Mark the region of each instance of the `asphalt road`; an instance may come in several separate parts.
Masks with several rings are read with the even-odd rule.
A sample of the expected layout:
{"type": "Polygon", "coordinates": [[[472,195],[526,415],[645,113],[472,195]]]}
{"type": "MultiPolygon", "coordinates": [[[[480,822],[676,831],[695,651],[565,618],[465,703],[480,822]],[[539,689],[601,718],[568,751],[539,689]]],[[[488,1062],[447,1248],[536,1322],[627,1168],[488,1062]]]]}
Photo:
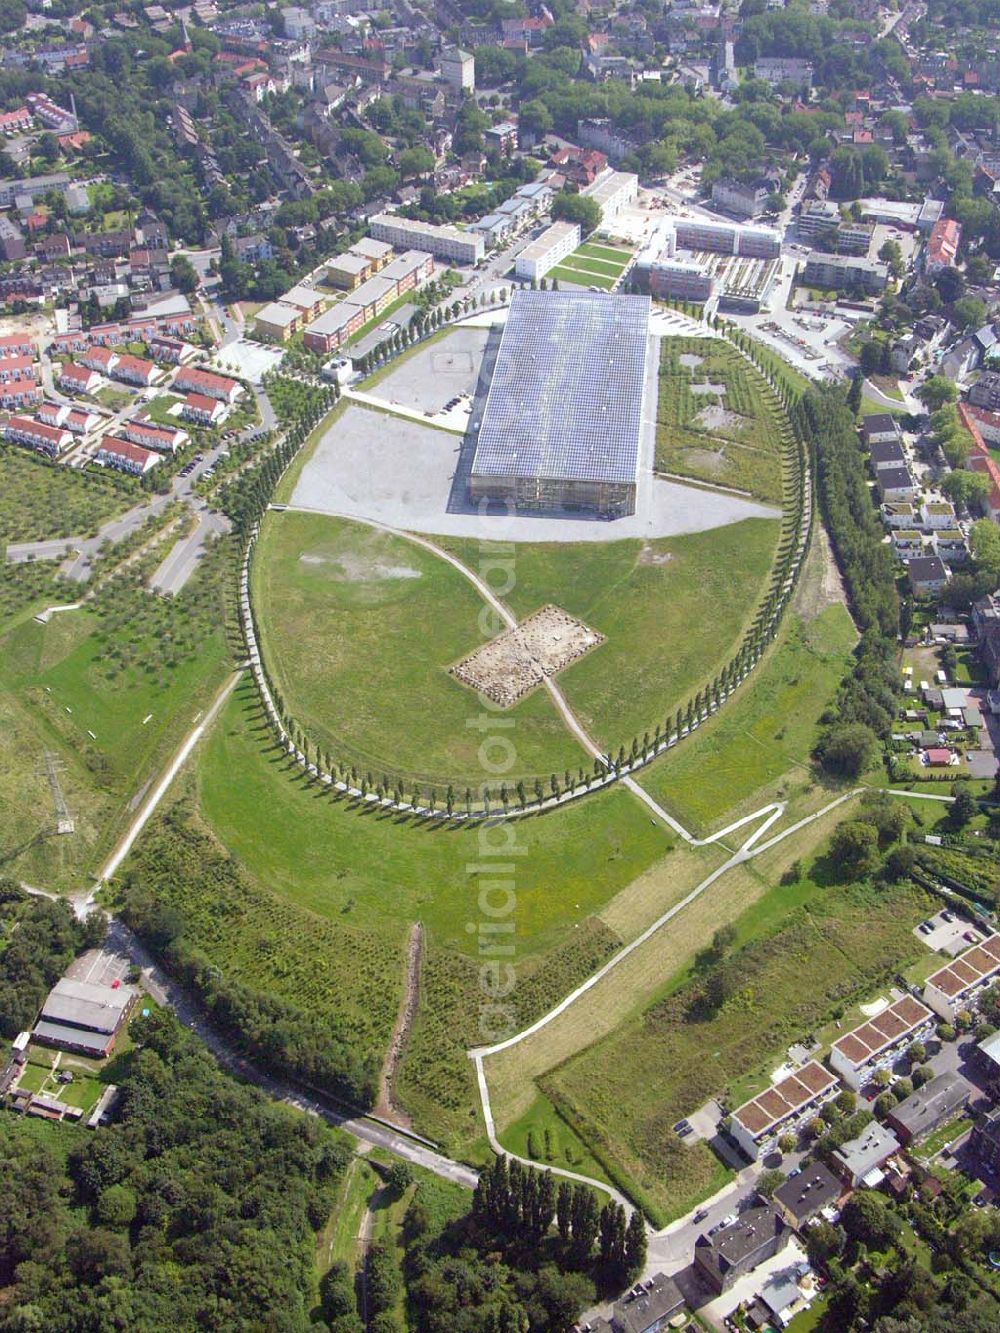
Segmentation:
{"type": "Polygon", "coordinates": [[[362,1116],[351,1116],[339,1110],[319,1096],[278,1080],[265,1073],[236,1051],[205,1018],[202,1012],[157,964],[141,942],[121,920],[111,919],[106,949],[118,949],[141,969],[144,987],[157,1003],[171,1008],[180,1020],[204,1042],[221,1065],[266,1093],[308,1114],[316,1115],[361,1140],[389,1151],[450,1181],[471,1189],[475,1187],[479,1176],[472,1168],[451,1160],[408,1135],[362,1116]]]}
{"type": "Polygon", "coordinates": [[[174,594],[182,588],[196,568],[210,539],[229,531],[232,526],[226,516],[209,508],[203,501],[195,504],[197,524],[188,535],[176,543],[150,579],[150,586],[161,593],[174,594]]]}
{"type": "Polygon", "coordinates": [[[33,560],[46,560],[57,559],[70,554],[79,546],[80,539],[73,537],[10,544],[6,548],[6,559],[12,563],[21,563],[33,560]]]}

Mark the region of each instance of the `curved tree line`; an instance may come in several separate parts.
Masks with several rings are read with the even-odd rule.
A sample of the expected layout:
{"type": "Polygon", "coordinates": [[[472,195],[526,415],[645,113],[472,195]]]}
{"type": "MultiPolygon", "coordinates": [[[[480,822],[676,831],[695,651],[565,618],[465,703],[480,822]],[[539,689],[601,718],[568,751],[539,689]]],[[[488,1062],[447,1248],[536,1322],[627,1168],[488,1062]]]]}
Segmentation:
{"type": "MultiPolygon", "coordinates": [[[[222,500],[244,544],[239,593],[240,618],[249,660],[260,700],[275,741],[314,782],[327,787],[335,798],[345,796],[426,818],[462,821],[482,818],[524,816],[554,808],[637,771],[692,733],[721,707],[755,668],[776,635],[801,570],[811,533],[812,495],[808,418],[793,410],[798,400],[790,384],[774,375],[750,338],[715,318],[713,328],[741,352],[766,382],[765,393],[782,418],[781,449],[785,500],[781,534],[768,588],[737,650],[710,683],[644,733],[601,759],[594,759],[592,768],[473,787],[446,781],[437,784],[402,772],[361,770],[357,763],[314,743],[292,714],[261,652],[261,636],[250,594],[252,561],[261,520],[281,476],[322,416],[323,408],[318,406],[294,424],[265,462],[232,484],[240,493],[222,500]]],[[[469,311],[469,298],[444,312],[436,309],[413,335],[402,334],[375,350],[382,365],[448,321],[469,311]]],[[[325,405],[332,406],[339,394],[331,388],[325,405]]]]}

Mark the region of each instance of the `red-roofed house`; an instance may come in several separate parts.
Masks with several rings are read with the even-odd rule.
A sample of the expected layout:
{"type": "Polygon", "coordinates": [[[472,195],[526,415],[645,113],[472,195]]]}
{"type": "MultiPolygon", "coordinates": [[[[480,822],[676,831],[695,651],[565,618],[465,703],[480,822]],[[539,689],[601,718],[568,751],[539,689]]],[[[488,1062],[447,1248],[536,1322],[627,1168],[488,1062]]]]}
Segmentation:
{"type": "Polygon", "coordinates": [[[95,413],[84,408],[74,407],[68,413],[63,424],[67,429],[76,434],[85,434],[95,429],[102,419],[95,413]]]}
{"type": "Polygon", "coordinates": [[[976,410],[963,403],[959,407],[959,416],[973,437],[974,445],[966,464],[969,469],[985,474],[992,483],[991,490],[985,502],[988,513],[994,522],[1000,522],[1000,466],[990,452],[978,423],[976,410]]]}
{"type": "Polygon", "coordinates": [[[931,975],[925,984],[923,995],[927,1004],[947,1022],[952,1023],[962,1009],[974,1009],[979,996],[985,988],[995,981],[1000,971],[1000,934],[992,934],[960,955],[931,975]]]}
{"type": "Polygon", "coordinates": [[[42,400],[42,392],[40,387],[33,378],[19,378],[0,386],[0,406],[10,409],[15,409],[38,403],[42,400]]]}
{"type": "Polygon", "coordinates": [[[943,218],[936,222],[931,229],[924,257],[924,269],[929,275],[955,265],[961,236],[961,225],[953,219],[943,218]]]}
{"type": "Polygon", "coordinates": [[[870,1083],[878,1069],[889,1068],[915,1041],[924,1039],[935,1026],[934,1014],[929,1008],[911,996],[906,995],[833,1043],[829,1060],[830,1067],[855,1091],[870,1083]]]}
{"type": "Polygon", "coordinates": [[[582,149],[574,147],[565,147],[558,150],[552,155],[550,162],[565,177],[580,186],[590,185],[606,167],[608,160],[605,154],[595,149],[582,149]]]}
{"type": "Polygon", "coordinates": [[[32,448],[51,457],[55,457],[72,442],[72,437],[67,429],[49,426],[29,418],[15,415],[10,418],[4,429],[6,438],[32,448]]]}
{"type": "Polygon", "coordinates": [[[101,384],[100,374],[91,367],[66,361],[61,367],[58,373],[57,380],[59,387],[71,393],[93,394],[101,384]]]}
{"type": "Polygon", "coordinates": [[[28,378],[34,378],[34,362],[31,356],[14,356],[0,359],[0,383],[7,383],[15,379],[28,378]]]}
{"type": "Polygon", "coordinates": [[[26,106],[22,106],[13,111],[0,113],[0,133],[7,136],[30,129],[32,124],[32,118],[29,110],[26,106]]]}
{"type": "Polygon", "coordinates": [[[148,387],[156,381],[160,373],[154,362],[128,354],[119,354],[111,371],[112,377],[123,382],[144,387],[148,387]]]}
{"type": "Polygon", "coordinates": [[[171,364],[178,365],[190,359],[195,355],[196,349],[191,345],[182,340],[168,337],[157,333],[149,339],[149,351],[153,358],[159,361],[165,361],[171,364]]]}
{"type": "Polygon", "coordinates": [[[175,377],[174,388],[180,392],[202,394],[232,404],[236,402],[243,392],[242,384],[232,378],[191,367],[182,367],[175,377]]]}
{"type": "Polygon", "coordinates": [[[177,427],[166,427],[141,418],[127,422],[121,427],[123,435],[132,442],[161,452],[174,452],[189,441],[188,433],[177,427]]]}
{"type": "Polygon", "coordinates": [[[117,436],[105,435],[101,441],[95,457],[98,463],[136,475],[145,475],[160,459],[156,453],[117,436]]]}
{"type": "Polygon", "coordinates": [[[189,393],[182,402],[181,415],[186,419],[200,425],[213,426],[225,413],[225,404],[220,400],[197,393],[189,393]]]}
{"type": "Polygon", "coordinates": [[[96,346],[88,348],[80,357],[78,364],[97,371],[109,377],[118,360],[118,354],[107,347],[96,346]]]}
{"type": "Polygon", "coordinates": [[[32,357],[34,353],[34,345],[31,340],[16,334],[0,336],[0,357],[23,356],[32,357]]]}

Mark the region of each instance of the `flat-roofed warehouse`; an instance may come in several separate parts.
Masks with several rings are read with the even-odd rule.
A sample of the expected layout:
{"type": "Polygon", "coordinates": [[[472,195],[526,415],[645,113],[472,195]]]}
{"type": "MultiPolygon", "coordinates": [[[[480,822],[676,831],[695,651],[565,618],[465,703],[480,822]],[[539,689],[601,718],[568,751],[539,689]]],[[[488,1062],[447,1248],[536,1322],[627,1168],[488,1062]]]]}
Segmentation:
{"type": "Polygon", "coordinates": [[[611,517],[634,514],[648,349],[650,300],[645,296],[529,291],[515,292],[498,350],[471,467],[470,499],[500,502],[521,510],[589,510],[611,517]]]}

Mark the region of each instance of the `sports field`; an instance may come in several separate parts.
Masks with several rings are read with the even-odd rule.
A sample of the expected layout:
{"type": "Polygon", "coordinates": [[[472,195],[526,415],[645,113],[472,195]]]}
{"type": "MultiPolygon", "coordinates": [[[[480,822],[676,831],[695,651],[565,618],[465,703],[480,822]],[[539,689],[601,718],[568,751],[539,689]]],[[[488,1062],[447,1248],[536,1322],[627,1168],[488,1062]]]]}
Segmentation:
{"type": "Polygon", "coordinates": [[[736,349],[723,341],[683,337],[662,339],[657,414],[656,465],[659,470],[729,486],[771,502],[779,502],[782,494],[782,443],[790,437],[790,427],[771,390],[759,372],[736,349]]]}
{"type": "Polygon", "coordinates": [[[548,273],[548,280],[557,279],[560,283],[567,282],[585,286],[594,286],[604,290],[611,290],[631,260],[632,254],[630,250],[600,242],[586,242],[548,273]]]}
{"type": "MultiPolygon", "coordinates": [[[[254,597],[267,661],[290,712],[313,743],[378,781],[383,773],[438,785],[441,797],[450,783],[462,801],[467,784],[475,789],[491,778],[480,757],[482,708],[477,695],[450,675],[448,669],[488,638],[478,623],[484,605],[475,589],[450,565],[412,542],[347,520],[287,512],[267,516],[254,559],[254,597]]],[[[506,770],[510,782],[590,767],[590,759],[566,729],[546,691],[539,689],[505,712],[504,724],[515,750],[515,763],[506,770]]]]}

